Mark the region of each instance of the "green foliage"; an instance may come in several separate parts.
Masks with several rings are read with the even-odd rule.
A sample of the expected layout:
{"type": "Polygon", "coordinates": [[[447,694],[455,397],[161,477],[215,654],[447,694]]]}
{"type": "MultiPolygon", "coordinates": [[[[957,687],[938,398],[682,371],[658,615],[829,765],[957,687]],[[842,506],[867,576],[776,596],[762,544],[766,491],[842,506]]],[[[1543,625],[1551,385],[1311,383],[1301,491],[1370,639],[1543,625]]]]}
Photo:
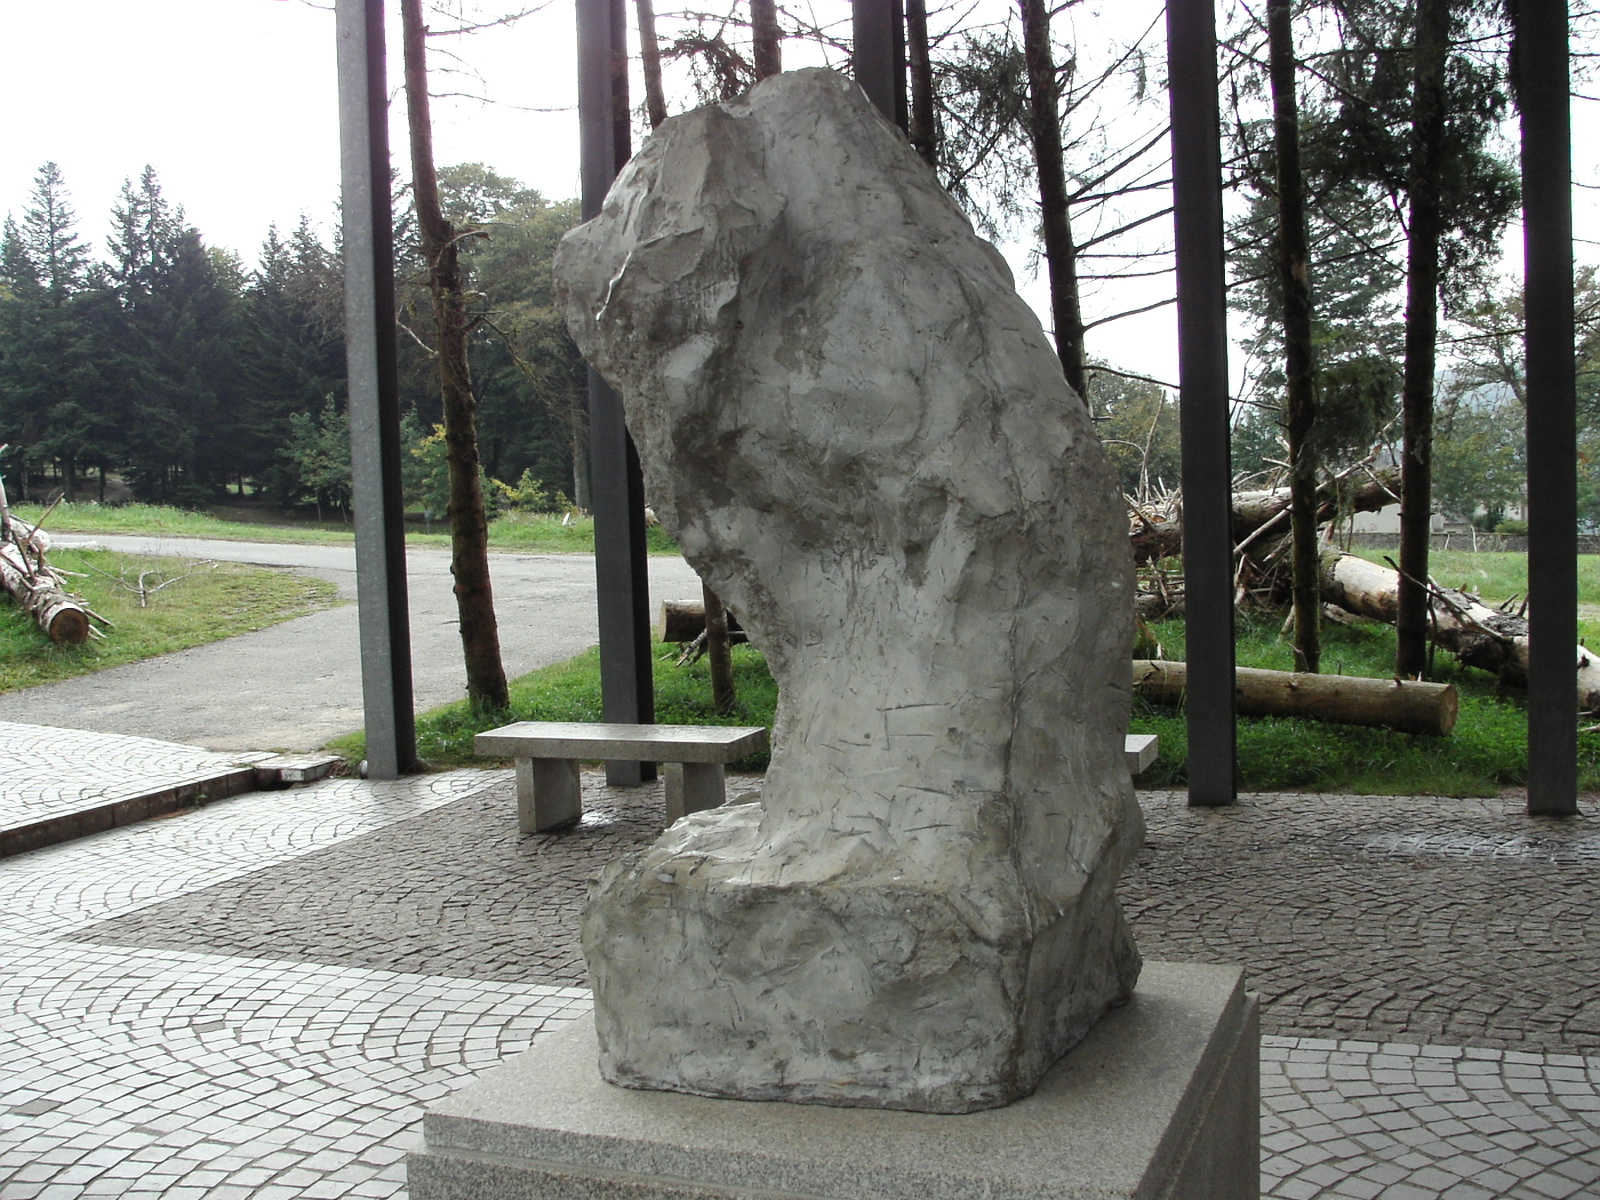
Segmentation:
{"type": "Polygon", "coordinates": [[[1526,481],[1526,442],[1523,410],[1512,394],[1486,387],[1449,398],[1437,422],[1433,461],[1433,490],[1435,506],[1443,513],[1470,520],[1480,508],[1493,513],[1522,502],[1526,481]]]}
{"type": "MultiPolygon", "coordinates": [[[[1439,391],[1434,483],[1443,510],[1468,516],[1479,506],[1496,520],[1480,522],[1492,528],[1506,507],[1521,504],[1524,496],[1526,392],[1523,343],[1524,305],[1520,284],[1506,283],[1481,287],[1457,305],[1454,315],[1460,331],[1451,343],[1451,368],[1439,391]]],[[[1575,274],[1576,339],[1574,349],[1578,399],[1578,460],[1576,464],[1580,529],[1600,530],[1600,274],[1592,264],[1579,267],[1575,274]]]]}
{"type": "MultiPolygon", "coordinates": [[[[16,498],[41,489],[39,471],[51,466],[69,497],[82,496],[85,470],[116,471],[142,500],[198,506],[221,498],[229,488],[266,495],[278,503],[347,506],[349,485],[339,474],[332,442],[345,402],[342,263],[304,217],[287,237],[270,228],[251,271],[232,252],[209,246],[165,193],[153,168],[126,182],[114,209],[104,263],[90,263],[58,168],[46,163],[20,221],[9,217],[0,228],[0,442],[12,445],[6,464],[16,498]]],[[[446,207],[467,232],[464,257],[474,303],[471,351],[482,461],[489,478],[520,481],[497,494],[518,505],[570,493],[586,504],[586,372],[551,298],[550,262],[557,240],[579,218],[574,202],[553,203],[478,164],[443,170],[446,207]]],[[[415,338],[401,337],[402,404],[416,430],[428,430],[440,417],[435,362],[415,338]]],[[[414,331],[430,328],[415,246],[402,237],[401,300],[414,331]]]]}
{"type": "MultiPolygon", "coordinates": [[[[436,425],[427,435],[415,434],[407,448],[405,479],[407,502],[429,514],[433,520],[444,520],[449,502],[449,484],[447,450],[443,425],[436,425]]],[[[515,485],[490,477],[480,464],[480,489],[489,515],[512,513],[566,513],[572,505],[561,492],[549,490],[531,467],[525,469],[515,485]]]]}
{"type": "Polygon", "coordinates": [[[534,475],[533,469],[525,469],[517,484],[511,485],[498,480],[492,481],[496,510],[503,512],[532,513],[564,513],[570,510],[571,504],[561,492],[549,492],[534,475]]]}
{"type": "Polygon", "coordinates": [[[289,572],[236,564],[199,565],[182,559],[127,556],[109,551],[60,549],[51,552],[52,565],[72,573],[71,582],[94,610],[115,624],[103,640],[92,640],[80,646],[56,646],[4,592],[0,592],[0,693],[68,678],[250,632],[336,604],[335,585],[289,572]],[[135,588],[142,573],[148,589],[165,580],[176,580],[149,595],[148,606],[141,607],[135,588]]]}
{"type": "MultiPolygon", "coordinates": [[[[572,494],[586,507],[579,467],[587,467],[587,370],[554,305],[550,266],[557,241],[579,218],[574,202],[555,203],[480,164],[462,164],[439,171],[446,213],[462,232],[461,262],[471,302],[469,352],[481,464],[487,480],[519,480],[530,470],[539,487],[551,495],[572,494]]],[[[429,354],[409,337],[401,342],[403,396],[420,429],[432,429],[441,419],[437,366],[429,354]]],[[[402,257],[402,298],[408,326],[416,330],[432,329],[431,304],[414,238],[404,237],[398,249],[402,257]]],[[[442,515],[444,494],[435,485],[425,506],[442,515]]],[[[486,484],[486,499],[496,491],[486,484]]]]}
{"type": "Polygon", "coordinates": [[[1241,420],[1235,422],[1230,432],[1232,469],[1236,476],[1282,475],[1287,456],[1281,410],[1274,408],[1250,407],[1241,420]]]}
{"type": "MultiPolygon", "coordinates": [[[[1312,258],[1310,269],[1320,410],[1311,441],[1323,463],[1333,467],[1365,455],[1397,411],[1403,331],[1399,303],[1407,223],[1416,5],[1393,0],[1327,0],[1298,8],[1302,98],[1300,140],[1312,258]]],[[[1441,185],[1444,228],[1441,279],[1448,312],[1460,307],[1498,260],[1502,233],[1518,202],[1515,162],[1501,129],[1510,103],[1505,67],[1508,32],[1499,3],[1474,0],[1456,6],[1446,84],[1446,126],[1441,185]]],[[[1255,362],[1248,397],[1269,412],[1282,405],[1282,303],[1273,249],[1276,226],[1275,164],[1256,13],[1232,34],[1241,71],[1232,85],[1235,183],[1247,192],[1244,204],[1228,227],[1237,305],[1252,318],[1249,349],[1255,362]]]]}
{"type": "Polygon", "coordinates": [[[430,514],[430,519],[444,520],[449,502],[449,489],[447,449],[443,424],[435,424],[430,432],[416,436],[406,448],[408,460],[405,473],[406,501],[430,514]]]}
{"type": "Polygon", "coordinates": [[[320,411],[315,414],[300,412],[290,415],[288,442],[280,454],[296,483],[296,494],[309,494],[316,502],[320,519],[324,503],[332,505],[348,514],[352,496],[352,477],[349,422],[330,395],[325,398],[320,411]]]}
{"type": "Polygon", "coordinates": [[[1096,429],[1118,474],[1123,493],[1143,501],[1155,493],[1178,487],[1181,474],[1181,455],[1177,404],[1161,385],[1093,368],[1088,370],[1089,392],[1096,418],[1096,429]]]}

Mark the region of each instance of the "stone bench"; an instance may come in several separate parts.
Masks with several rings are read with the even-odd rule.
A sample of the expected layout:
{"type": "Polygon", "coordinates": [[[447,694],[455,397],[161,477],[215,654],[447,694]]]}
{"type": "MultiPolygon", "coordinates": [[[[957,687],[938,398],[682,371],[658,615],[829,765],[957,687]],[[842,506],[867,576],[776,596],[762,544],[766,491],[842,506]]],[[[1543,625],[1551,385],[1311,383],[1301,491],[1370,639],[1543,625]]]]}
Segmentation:
{"type": "Polygon", "coordinates": [[[686,726],[541,722],[520,722],[475,735],[474,750],[477,755],[514,758],[516,770],[519,828],[526,835],[575,821],[583,814],[578,765],[584,761],[630,761],[663,763],[665,767],[667,823],[672,823],[687,814],[720,806],[725,800],[725,764],[766,748],[769,735],[764,727],[686,726]]]}
{"type": "MultiPolygon", "coordinates": [[[[721,806],[725,799],[725,764],[767,747],[767,731],[761,727],[681,726],[544,722],[520,722],[475,735],[474,750],[477,755],[515,759],[520,830],[524,834],[543,831],[578,819],[582,812],[578,765],[584,761],[657,761],[665,765],[666,813],[669,824],[687,814],[721,806]]],[[[1130,734],[1125,737],[1124,756],[1131,775],[1138,776],[1155,761],[1159,748],[1156,734],[1130,734]]]]}
{"type": "Polygon", "coordinates": [[[1158,756],[1158,736],[1154,734],[1128,734],[1125,738],[1124,748],[1125,758],[1131,775],[1136,777],[1153,764],[1158,756]]]}

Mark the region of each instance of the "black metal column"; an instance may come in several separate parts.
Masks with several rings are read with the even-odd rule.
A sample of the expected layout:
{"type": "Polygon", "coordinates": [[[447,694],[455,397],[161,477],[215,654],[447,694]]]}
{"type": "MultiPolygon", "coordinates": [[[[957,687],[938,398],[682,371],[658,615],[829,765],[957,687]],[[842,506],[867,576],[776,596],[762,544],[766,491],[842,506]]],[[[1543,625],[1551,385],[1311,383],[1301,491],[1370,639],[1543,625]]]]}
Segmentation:
{"type": "MultiPolygon", "coordinates": [[[[592,505],[594,513],[603,718],[607,722],[648,723],[654,720],[653,686],[643,485],[638,455],[625,426],[621,399],[591,367],[588,378],[592,505]]],[[[596,217],[613,179],[629,157],[626,29],[624,0],[577,0],[577,39],[583,218],[596,217]]],[[[607,779],[610,786],[634,786],[656,778],[655,763],[608,762],[607,779]]]]}
{"type": "Polygon", "coordinates": [[[903,130],[908,126],[905,29],[903,0],[853,0],[852,60],[855,79],[879,111],[903,130]]]}
{"type": "Polygon", "coordinates": [[[393,779],[417,767],[403,519],[400,422],[395,337],[393,234],[390,201],[390,164],[382,0],[337,0],[336,17],[340,118],[346,330],[362,680],[368,778],[393,779]]]}
{"type": "Polygon", "coordinates": [[[1547,0],[1522,0],[1518,7],[1518,88],[1522,112],[1522,179],[1524,204],[1529,575],[1528,812],[1535,815],[1570,815],[1577,812],[1575,661],[1577,610],[1576,420],[1569,75],[1567,5],[1547,0]]]}
{"type": "Polygon", "coordinates": [[[1187,754],[1189,801],[1191,806],[1226,806],[1236,800],[1235,666],[1227,340],[1215,23],[1213,0],[1168,0],[1167,9],[1178,316],[1187,672],[1187,754]]]}

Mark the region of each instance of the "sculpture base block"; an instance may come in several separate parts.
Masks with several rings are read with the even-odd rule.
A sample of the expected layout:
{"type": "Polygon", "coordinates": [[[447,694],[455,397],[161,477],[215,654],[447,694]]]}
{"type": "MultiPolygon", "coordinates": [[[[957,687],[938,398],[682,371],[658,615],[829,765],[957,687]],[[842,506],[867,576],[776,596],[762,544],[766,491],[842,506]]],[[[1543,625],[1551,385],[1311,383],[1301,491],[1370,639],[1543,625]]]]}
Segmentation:
{"type": "Polygon", "coordinates": [[[1075,1198],[1162,1200],[1254,1200],[1259,1194],[1259,1039],[1257,1009],[1238,968],[1147,962],[1133,1001],[1101,1020],[1083,1041],[1048,1073],[1034,1095],[1001,1109],[954,1115],[711,1099],[684,1094],[628,1090],[601,1081],[591,1020],[576,1021],[436,1105],[424,1118],[425,1148],[407,1158],[411,1200],[675,1200],[750,1197],[790,1200],[1036,1200],[1075,1198]]]}

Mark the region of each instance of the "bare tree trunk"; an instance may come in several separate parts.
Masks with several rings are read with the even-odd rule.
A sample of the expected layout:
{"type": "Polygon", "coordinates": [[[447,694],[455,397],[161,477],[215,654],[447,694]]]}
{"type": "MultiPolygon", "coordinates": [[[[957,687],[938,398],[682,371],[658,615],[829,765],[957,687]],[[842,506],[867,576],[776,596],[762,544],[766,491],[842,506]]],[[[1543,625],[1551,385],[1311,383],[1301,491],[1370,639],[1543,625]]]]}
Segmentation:
{"type": "Polygon", "coordinates": [[[710,588],[703,585],[707,655],[710,661],[714,711],[720,715],[727,715],[734,710],[737,698],[733,678],[727,613],[721,601],[710,588]]]}
{"type": "Polygon", "coordinates": [[[652,0],[636,0],[636,10],[640,44],[640,57],[645,87],[647,113],[652,128],[656,128],[667,119],[667,113],[662,78],[659,45],[655,28],[655,20],[652,0]]]}
{"type": "Polygon", "coordinates": [[[573,503],[582,512],[587,513],[591,510],[590,482],[588,468],[587,423],[587,380],[583,374],[574,379],[572,391],[569,398],[569,411],[568,418],[573,470],[573,503]]]}
{"type": "Polygon", "coordinates": [[[1396,673],[1403,678],[1421,677],[1426,665],[1429,616],[1426,590],[1431,520],[1431,457],[1439,272],[1439,247],[1442,221],[1438,178],[1445,130],[1444,83],[1451,11],[1451,0],[1418,0],[1411,161],[1409,169],[1409,210],[1407,304],[1402,395],[1403,437],[1400,539],[1400,581],[1396,673]]]}
{"type": "Polygon", "coordinates": [[[930,167],[937,167],[937,130],[932,69],[925,0],[907,0],[906,9],[907,33],[907,50],[911,98],[908,136],[913,146],[930,167]]]}
{"type": "Polygon", "coordinates": [[[488,561],[487,524],[480,481],[480,464],[467,347],[468,319],[458,251],[460,236],[443,214],[433,156],[421,0],[402,0],[405,84],[413,174],[414,197],[434,309],[449,482],[452,566],[467,680],[467,696],[474,711],[507,708],[510,698],[501,658],[488,561]]]}
{"type": "Polygon", "coordinates": [[[1078,294],[1076,250],[1072,239],[1062,145],[1058,85],[1050,42],[1050,17],[1044,0],[1018,0],[1021,9],[1031,111],[1030,127],[1039,179],[1042,232],[1049,278],[1052,318],[1058,352],[1068,382],[1080,397],[1086,397],[1084,333],[1078,294]]]}
{"type": "Polygon", "coordinates": [[[757,81],[781,73],[781,34],[778,22],[775,0],[750,0],[753,44],[753,63],[757,81]]]}
{"type": "Polygon", "coordinates": [[[1293,579],[1294,654],[1298,672],[1317,673],[1320,661],[1317,462],[1310,436],[1317,409],[1307,235],[1300,164],[1296,72],[1289,0],[1270,0],[1267,9],[1270,78],[1273,97],[1278,209],[1278,264],[1283,301],[1291,504],[1291,555],[1293,579]]]}

